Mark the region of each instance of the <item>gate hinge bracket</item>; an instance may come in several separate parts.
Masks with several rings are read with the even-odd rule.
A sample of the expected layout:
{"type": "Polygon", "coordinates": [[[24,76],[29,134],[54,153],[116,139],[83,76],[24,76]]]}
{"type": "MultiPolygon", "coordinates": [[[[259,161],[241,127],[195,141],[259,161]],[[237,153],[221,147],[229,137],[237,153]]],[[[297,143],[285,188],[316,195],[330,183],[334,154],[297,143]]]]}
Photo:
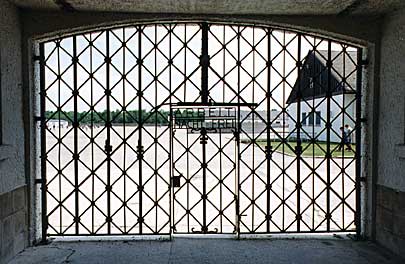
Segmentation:
{"type": "Polygon", "coordinates": [[[368,67],[367,66],[369,65],[369,61],[367,57],[366,59],[361,60],[360,62],[360,66],[368,67]]]}
{"type": "Polygon", "coordinates": [[[38,62],[36,61],[41,62],[44,60],[42,56],[38,55],[34,55],[32,58],[34,62],[38,62]]]}
{"type": "Polygon", "coordinates": [[[41,122],[43,119],[43,117],[41,116],[34,116],[34,121],[37,122],[41,122]]]}
{"type": "Polygon", "coordinates": [[[34,184],[42,184],[43,183],[43,179],[35,179],[34,182],[34,184]]]}

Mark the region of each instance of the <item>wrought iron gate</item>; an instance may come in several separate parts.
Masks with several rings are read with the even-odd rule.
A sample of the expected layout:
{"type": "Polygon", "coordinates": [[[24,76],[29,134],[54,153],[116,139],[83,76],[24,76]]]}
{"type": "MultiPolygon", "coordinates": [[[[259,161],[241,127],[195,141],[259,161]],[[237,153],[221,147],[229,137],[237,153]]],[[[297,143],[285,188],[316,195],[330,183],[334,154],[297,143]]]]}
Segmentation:
{"type": "Polygon", "coordinates": [[[176,108],[172,109],[172,143],[173,189],[173,233],[237,233],[237,175],[236,142],[239,132],[237,124],[237,111],[235,107],[217,107],[209,106],[201,107],[201,103],[199,107],[176,108]]]}
{"type": "Polygon", "coordinates": [[[239,234],[360,231],[360,175],[362,48],[344,43],[307,34],[264,26],[248,25],[232,25],[193,22],[179,23],[139,24],[64,37],[40,43],[40,77],[42,212],[43,236],[156,234],[191,233],[228,233],[239,234]],[[234,110],[235,116],[221,115],[225,108],[234,110]],[[223,121],[234,119],[233,127],[225,127],[223,121]],[[180,120],[184,111],[187,115],[182,128],[180,120]],[[211,120],[206,111],[218,112],[211,120]]]}

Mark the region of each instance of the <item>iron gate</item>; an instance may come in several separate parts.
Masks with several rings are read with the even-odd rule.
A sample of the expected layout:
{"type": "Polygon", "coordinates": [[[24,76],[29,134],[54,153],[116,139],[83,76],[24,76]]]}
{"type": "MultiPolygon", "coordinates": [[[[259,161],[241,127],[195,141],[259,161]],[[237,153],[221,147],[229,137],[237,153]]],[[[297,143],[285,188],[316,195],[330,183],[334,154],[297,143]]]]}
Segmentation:
{"type": "MultiPolygon", "coordinates": [[[[40,77],[42,212],[43,236],[156,234],[189,233],[228,233],[239,234],[360,231],[360,120],[361,112],[362,48],[342,42],[292,31],[257,25],[231,25],[201,22],[178,23],[138,24],[63,37],[40,43],[40,77]],[[206,125],[214,122],[204,119],[204,125],[182,129],[177,126],[175,110],[180,107],[208,111],[212,107],[234,109],[235,128],[207,130],[206,125]]],[[[219,122],[227,119],[222,115],[219,122]]]]}
{"type": "Polygon", "coordinates": [[[174,108],[172,112],[172,143],[173,189],[173,233],[237,233],[237,228],[237,175],[236,142],[239,133],[237,123],[238,114],[235,107],[218,107],[208,106],[200,107],[174,108]]]}

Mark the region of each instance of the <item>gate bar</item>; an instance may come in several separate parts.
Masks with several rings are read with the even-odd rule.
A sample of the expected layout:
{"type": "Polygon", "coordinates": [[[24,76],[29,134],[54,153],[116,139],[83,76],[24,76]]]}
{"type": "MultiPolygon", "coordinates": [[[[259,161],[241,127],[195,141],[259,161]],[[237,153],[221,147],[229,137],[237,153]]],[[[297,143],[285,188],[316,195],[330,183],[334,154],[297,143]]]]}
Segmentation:
{"type": "Polygon", "coordinates": [[[296,125],[297,133],[296,140],[297,144],[295,149],[296,153],[297,173],[296,171],[297,177],[296,187],[297,193],[297,211],[296,215],[297,227],[297,232],[300,232],[300,225],[302,217],[301,214],[301,170],[300,171],[301,165],[301,153],[302,155],[301,132],[300,130],[301,126],[301,71],[303,68],[301,64],[301,34],[298,34],[298,43],[297,66],[297,81],[298,85],[297,90],[298,88],[297,117],[296,125]]]}
{"type": "Polygon", "coordinates": [[[138,95],[138,131],[139,131],[137,151],[139,174],[138,193],[139,191],[139,214],[138,219],[139,229],[139,233],[142,234],[142,221],[143,223],[142,212],[143,209],[142,204],[142,194],[143,190],[142,173],[143,148],[142,143],[142,132],[143,128],[142,111],[142,77],[141,79],[142,73],[142,48],[141,43],[142,45],[142,35],[143,33],[142,26],[139,26],[138,29],[138,95]]]}
{"type": "Polygon", "coordinates": [[[74,84],[73,91],[74,117],[74,123],[73,127],[74,131],[74,158],[73,156],[74,162],[74,173],[75,195],[75,220],[74,218],[75,226],[75,232],[78,236],[79,232],[79,197],[78,176],[79,172],[78,168],[79,164],[78,147],[78,128],[79,124],[78,117],[78,90],[77,77],[78,79],[77,70],[77,47],[76,36],[73,36],[73,79],[74,84]]]}
{"type": "MultiPolygon", "coordinates": [[[[240,205],[240,191],[241,187],[240,180],[240,162],[241,158],[240,147],[240,136],[241,135],[237,134],[238,138],[237,139],[237,150],[238,152],[236,153],[237,157],[237,194],[235,198],[236,208],[237,226],[236,230],[237,234],[237,239],[240,239],[240,226],[241,222],[240,205]]],[[[238,63],[237,66],[237,85],[238,97],[237,95],[238,101],[238,113],[237,120],[238,132],[240,133],[241,129],[240,118],[240,98],[240,79],[241,81],[240,74],[240,64],[238,63]]],[[[238,62],[240,61],[240,26],[238,26],[237,29],[237,58],[238,62]]]]}
{"type": "Polygon", "coordinates": [[[356,130],[355,128],[356,134],[356,147],[355,160],[356,158],[355,175],[356,205],[355,219],[356,235],[357,239],[360,239],[362,233],[361,226],[361,158],[361,127],[362,129],[361,122],[362,117],[361,109],[362,85],[362,81],[363,59],[362,61],[363,51],[360,47],[357,51],[357,68],[356,97],[356,130]]]}
{"type": "MultiPolygon", "coordinates": [[[[271,223],[270,219],[271,213],[270,214],[271,209],[270,204],[271,191],[270,187],[271,179],[270,175],[271,171],[271,160],[270,158],[272,154],[271,139],[270,135],[271,135],[270,125],[271,119],[271,112],[267,110],[267,115],[266,134],[267,138],[266,139],[266,168],[267,166],[266,173],[267,173],[266,178],[266,231],[270,233],[270,223],[271,223]]],[[[271,91],[271,67],[269,62],[271,61],[271,31],[269,28],[266,33],[267,33],[267,55],[268,59],[267,64],[267,76],[268,74],[267,83],[267,94],[266,92],[267,109],[271,109],[271,99],[270,95],[271,91]]]]}
{"type": "Polygon", "coordinates": [[[209,65],[208,44],[208,32],[209,28],[207,23],[205,22],[201,24],[202,32],[202,37],[201,35],[202,41],[202,52],[200,61],[201,69],[201,102],[207,104],[208,102],[208,93],[209,95],[208,86],[208,69],[209,65]]]}
{"type": "Polygon", "coordinates": [[[110,115],[110,59],[111,61],[110,54],[110,45],[109,35],[110,31],[107,31],[106,34],[106,86],[107,86],[105,91],[106,95],[106,124],[107,128],[106,130],[107,138],[105,142],[105,148],[107,159],[107,184],[106,188],[107,194],[107,233],[111,235],[111,221],[112,223],[111,214],[111,186],[110,184],[111,164],[110,131],[111,118],[110,115]]]}
{"type": "Polygon", "coordinates": [[[47,186],[46,167],[47,163],[46,158],[47,160],[46,153],[46,122],[45,117],[46,119],[45,113],[46,109],[45,102],[46,95],[45,82],[45,71],[44,48],[44,43],[41,43],[39,47],[40,53],[40,106],[41,124],[40,128],[41,132],[41,153],[40,157],[41,163],[41,207],[42,213],[41,211],[42,219],[42,233],[41,242],[46,244],[47,238],[48,219],[47,214],[47,186]]]}
{"type": "Polygon", "coordinates": [[[330,230],[331,215],[330,204],[331,172],[331,151],[330,147],[331,121],[331,114],[330,116],[331,108],[331,97],[332,75],[332,63],[331,44],[331,40],[328,40],[328,53],[327,64],[328,76],[327,93],[326,97],[327,101],[327,114],[326,112],[327,118],[327,140],[326,138],[327,143],[326,158],[327,158],[326,162],[327,170],[327,184],[326,188],[327,204],[327,212],[326,216],[327,226],[327,232],[331,231],[330,230]]]}

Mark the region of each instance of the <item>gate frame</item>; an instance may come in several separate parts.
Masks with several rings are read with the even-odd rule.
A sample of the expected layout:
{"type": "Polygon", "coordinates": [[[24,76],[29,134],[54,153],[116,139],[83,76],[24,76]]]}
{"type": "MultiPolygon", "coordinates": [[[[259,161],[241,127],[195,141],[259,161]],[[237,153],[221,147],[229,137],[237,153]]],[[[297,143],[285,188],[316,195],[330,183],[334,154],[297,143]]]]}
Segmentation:
{"type": "MultiPolygon", "coordinates": [[[[356,159],[356,171],[355,175],[356,181],[356,212],[355,216],[356,230],[356,237],[361,238],[363,232],[362,227],[362,218],[361,214],[363,211],[362,205],[365,205],[365,201],[361,201],[363,189],[361,186],[365,179],[361,164],[362,164],[364,150],[362,146],[364,141],[360,132],[365,128],[362,124],[366,121],[359,109],[364,111],[365,107],[362,109],[363,98],[361,93],[365,85],[363,78],[364,67],[368,65],[368,61],[364,57],[364,52],[365,47],[358,44],[354,44],[346,41],[342,41],[328,36],[323,37],[314,33],[310,33],[304,32],[305,35],[321,38],[340,43],[350,44],[358,48],[358,60],[357,62],[361,69],[357,71],[357,79],[356,96],[358,96],[356,102],[356,125],[359,125],[360,127],[356,134],[356,156],[358,152],[356,159]]],[[[41,178],[34,183],[40,184],[42,190],[46,190],[46,167],[42,166],[46,163],[44,152],[45,146],[44,134],[42,130],[45,122],[43,96],[38,96],[40,100],[41,117],[34,117],[34,121],[41,123],[40,144],[41,178]]],[[[194,21],[190,20],[180,21],[173,21],[155,22],[151,23],[140,22],[108,26],[104,28],[110,30],[120,28],[126,25],[150,25],[164,23],[162,24],[185,23],[198,23],[214,25],[229,25],[250,26],[263,26],[253,24],[216,22],[207,22],[203,20],[194,21]]],[[[39,44],[39,55],[34,56],[34,63],[39,62],[40,76],[39,88],[41,95],[44,91],[44,75],[42,59],[44,55],[43,46],[39,44]]],[[[46,234],[47,221],[46,216],[42,213],[42,219],[41,223],[42,227],[42,241],[45,242],[48,236],[46,234]]],[[[287,27],[264,25],[263,27],[280,30],[283,30],[294,33],[301,34],[302,31],[298,31],[287,27]]],[[[67,34],[62,38],[74,35],[79,35],[96,31],[103,30],[99,28],[93,28],[83,31],[70,34],[67,34]]],[[[46,211],[46,191],[41,191],[42,198],[41,201],[41,211],[46,211]]],[[[41,43],[51,40],[61,38],[59,37],[54,37],[50,38],[44,38],[41,43]]]]}

